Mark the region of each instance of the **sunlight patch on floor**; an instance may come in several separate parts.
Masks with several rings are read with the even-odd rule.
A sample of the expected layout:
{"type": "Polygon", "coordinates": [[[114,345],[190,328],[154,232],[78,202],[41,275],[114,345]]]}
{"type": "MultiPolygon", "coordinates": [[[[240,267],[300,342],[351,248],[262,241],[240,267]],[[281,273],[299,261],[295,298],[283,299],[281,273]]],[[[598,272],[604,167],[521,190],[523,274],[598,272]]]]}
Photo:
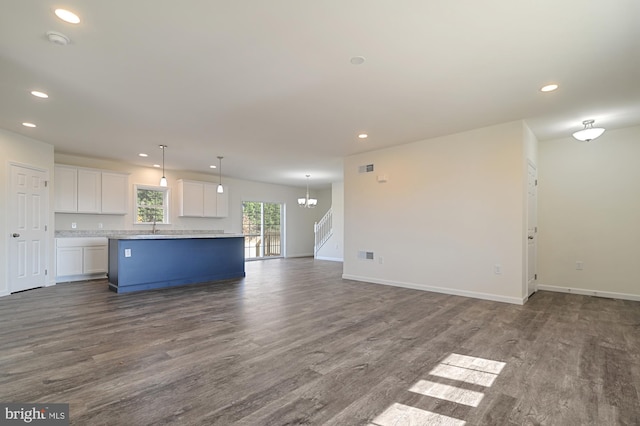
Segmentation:
{"type": "Polygon", "coordinates": [[[439,364],[430,371],[429,374],[435,376],[454,380],[486,387],[490,387],[498,376],[497,374],[489,373],[451,365],[439,364]]]}
{"type": "Polygon", "coordinates": [[[409,389],[412,392],[468,406],[477,407],[483,399],[484,395],[483,393],[444,384],[424,380],[420,380],[409,389]]]}
{"type": "MultiPolygon", "coordinates": [[[[485,395],[482,391],[466,389],[470,385],[485,388],[490,388],[507,363],[487,359],[452,353],[430,371],[428,375],[460,383],[460,386],[436,382],[428,380],[418,380],[408,391],[434,398],[472,407],[478,407],[485,395]]],[[[381,414],[376,417],[368,426],[398,426],[465,425],[466,421],[398,403],[394,403],[381,414]]]]}
{"type": "Polygon", "coordinates": [[[470,356],[455,354],[452,353],[440,363],[443,364],[450,365],[493,374],[498,375],[507,363],[470,356]]]}
{"type": "Polygon", "coordinates": [[[462,426],[467,423],[461,420],[398,403],[394,403],[381,414],[374,419],[370,425],[379,426],[405,426],[428,425],[455,426],[462,426]]]}

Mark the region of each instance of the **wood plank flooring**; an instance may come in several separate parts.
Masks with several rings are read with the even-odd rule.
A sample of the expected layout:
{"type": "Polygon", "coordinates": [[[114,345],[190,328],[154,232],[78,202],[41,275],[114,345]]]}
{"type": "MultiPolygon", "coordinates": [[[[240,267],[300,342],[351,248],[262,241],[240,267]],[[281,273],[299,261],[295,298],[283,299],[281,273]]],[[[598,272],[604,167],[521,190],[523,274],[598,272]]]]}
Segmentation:
{"type": "Polygon", "coordinates": [[[0,402],[69,402],[72,425],[429,425],[640,425],[640,302],[544,292],[536,293],[525,306],[520,306],[358,282],[341,279],[342,264],[305,258],[247,262],[245,279],[120,295],[108,291],[106,280],[66,284],[0,297],[0,402]]]}

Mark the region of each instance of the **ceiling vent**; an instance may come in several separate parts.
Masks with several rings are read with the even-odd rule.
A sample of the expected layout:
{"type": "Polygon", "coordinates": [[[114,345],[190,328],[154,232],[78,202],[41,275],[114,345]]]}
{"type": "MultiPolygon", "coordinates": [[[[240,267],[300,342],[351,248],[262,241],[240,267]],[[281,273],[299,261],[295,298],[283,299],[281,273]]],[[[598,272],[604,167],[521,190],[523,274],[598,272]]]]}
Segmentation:
{"type": "Polygon", "coordinates": [[[48,31],[46,34],[49,41],[49,42],[60,45],[66,45],[70,43],[70,39],[66,36],[63,34],[56,31],[48,31]]]}

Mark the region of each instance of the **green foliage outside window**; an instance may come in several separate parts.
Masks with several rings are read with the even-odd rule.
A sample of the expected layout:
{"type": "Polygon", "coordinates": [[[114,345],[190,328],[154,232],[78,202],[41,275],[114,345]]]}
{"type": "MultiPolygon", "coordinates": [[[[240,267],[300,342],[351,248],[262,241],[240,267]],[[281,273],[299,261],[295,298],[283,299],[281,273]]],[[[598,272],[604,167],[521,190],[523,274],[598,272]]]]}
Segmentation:
{"type": "Polygon", "coordinates": [[[275,203],[249,202],[243,202],[243,233],[245,236],[245,256],[248,258],[267,256],[281,256],[281,219],[282,205],[275,203]]]}
{"type": "Polygon", "coordinates": [[[162,190],[138,187],[137,190],[137,198],[136,202],[137,206],[137,223],[165,223],[166,199],[166,191],[162,190]]]}

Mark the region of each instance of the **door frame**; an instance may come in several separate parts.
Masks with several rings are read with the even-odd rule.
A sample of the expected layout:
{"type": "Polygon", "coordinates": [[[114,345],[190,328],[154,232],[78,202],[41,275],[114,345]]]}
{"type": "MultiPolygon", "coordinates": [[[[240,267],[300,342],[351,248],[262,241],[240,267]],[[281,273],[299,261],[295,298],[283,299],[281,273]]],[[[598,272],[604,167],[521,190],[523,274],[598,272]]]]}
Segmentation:
{"type": "Polygon", "coordinates": [[[531,159],[527,159],[527,183],[526,210],[527,214],[526,219],[526,257],[525,255],[526,265],[525,279],[526,283],[526,293],[525,297],[527,298],[537,291],[537,236],[538,232],[537,209],[537,189],[538,173],[537,166],[531,159]],[[535,220],[534,229],[531,236],[529,230],[531,205],[530,207],[529,186],[529,169],[532,168],[534,172],[535,202],[533,208],[535,212],[534,216],[535,220]],[[529,249],[530,251],[529,236],[533,237],[532,243],[534,252],[533,255],[533,268],[534,278],[530,281],[529,279],[530,268],[531,266],[529,261],[530,257],[529,249]]]}
{"type": "Polygon", "coordinates": [[[51,173],[50,169],[37,166],[30,164],[7,160],[5,191],[6,189],[7,201],[5,211],[5,241],[6,259],[5,263],[6,293],[0,293],[0,296],[8,295],[12,293],[12,288],[15,284],[11,275],[11,254],[10,256],[12,225],[13,227],[12,218],[13,211],[9,210],[13,207],[12,194],[12,173],[13,167],[18,167],[43,173],[47,189],[45,192],[43,205],[46,230],[47,234],[45,238],[46,243],[44,249],[44,262],[47,273],[44,284],[45,287],[56,284],[53,280],[55,274],[51,267],[51,254],[53,239],[53,233],[51,215],[51,173]]]}

